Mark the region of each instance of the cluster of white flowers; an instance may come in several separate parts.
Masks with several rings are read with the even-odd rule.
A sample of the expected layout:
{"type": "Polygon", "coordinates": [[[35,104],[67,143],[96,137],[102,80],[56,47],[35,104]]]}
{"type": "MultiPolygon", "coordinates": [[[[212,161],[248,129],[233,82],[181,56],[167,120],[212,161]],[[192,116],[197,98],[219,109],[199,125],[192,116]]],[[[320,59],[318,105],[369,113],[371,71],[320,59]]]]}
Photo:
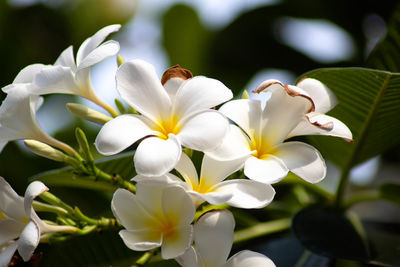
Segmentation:
{"type": "MultiPolygon", "coordinates": [[[[245,99],[231,100],[233,96],[231,90],[218,80],[200,76],[193,77],[191,72],[177,66],[169,68],[160,80],[153,66],[143,60],[134,60],[123,63],[116,73],[116,89],[124,101],[136,110],[135,114],[121,114],[97,97],[93,91],[90,79],[90,67],[108,57],[118,54],[119,44],[115,41],[103,42],[110,33],[119,30],[120,25],[112,25],[102,29],[83,43],[74,59],[72,47],[67,48],[53,65],[34,64],[27,67],[20,72],[12,84],[2,89],[7,95],[0,108],[0,149],[10,140],[29,139],[40,141],[74,156],[74,150],[43,132],[36,121],[35,113],[42,101],[40,95],[54,93],[73,94],[87,98],[105,109],[113,118],[107,119],[95,141],[96,150],[105,155],[117,154],[139,141],[134,157],[134,166],[137,174],[132,180],[136,186],[136,194],[124,189],[118,189],[112,198],[111,207],[115,216],[125,229],[119,233],[126,246],[133,250],[144,251],[161,247],[161,256],[166,259],[174,258],[184,267],[213,266],[274,266],[273,262],[263,255],[249,251],[238,252],[227,261],[233,240],[234,218],[228,210],[212,211],[204,214],[194,222],[196,209],[205,202],[216,205],[224,203],[234,207],[248,209],[263,208],[273,200],[275,192],[271,184],[278,182],[291,171],[308,182],[317,183],[325,177],[326,167],[323,158],[313,146],[297,141],[285,141],[291,137],[301,135],[330,135],[352,140],[352,133],[342,122],[325,114],[336,105],[336,99],[326,86],[314,79],[306,78],[295,85],[285,85],[276,80],[265,80],[253,93],[270,92],[270,97],[264,109],[258,100],[245,99]],[[204,155],[199,175],[189,155],[183,151],[200,150],[204,155]],[[242,169],[246,178],[239,178],[231,175],[242,169]]],[[[40,220],[32,208],[33,198],[47,189],[41,182],[34,182],[28,188],[24,199],[18,196],[4,180],[0,178],[0,266],[6,266],[17,247],[24,260],[28,260],[39,242],[41,233],[68,229],[52,227],[40,220]]]]}

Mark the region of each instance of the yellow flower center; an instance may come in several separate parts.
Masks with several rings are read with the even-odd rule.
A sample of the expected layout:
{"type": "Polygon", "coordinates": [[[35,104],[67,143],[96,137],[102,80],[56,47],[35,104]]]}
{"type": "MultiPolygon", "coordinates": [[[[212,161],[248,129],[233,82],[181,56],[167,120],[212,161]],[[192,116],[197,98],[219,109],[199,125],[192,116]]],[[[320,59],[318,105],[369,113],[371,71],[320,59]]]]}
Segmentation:
{"type": "Polygon", "coordinates": [[[164,237],[172,237],[175,233],[175,225],[172,221],[168,220],[161,223],[159,230],[161,234],[162,233],[164,237]]]}
{"type": "Polygon", "coordinates": [[[182,126],[178,125],[179,120],[175,115],[171,116],[170,120],[166,121],[159,120],[158,123],[159,123],[159,127],[158,131],[160,132],[160,136],[159,137],[165,140],[169,139],[168,138],[168,135],[171,134],[177,135],[179,132],[182,126]]]}
{"type": "Polygon", "coordinates": [[[211,185],[207,184],[205,179],[200,178],[200,181],[198,185],[197,186],[192,184],[191,183],[192,189],[192,190],[197,192],[203,194],[207,193],[211,191],[211,185]]]}
{"type": "Polygon", "coordinates": [[[260,142],[254,141],[253,141],[250,146],[250,150],[254,151],[252,155],[257,158],[263,160],[268,158],[268,157],[276,152],[276,149],[269,145],[268,142],[263,141],[265,142],[259,141],[260,142]]]}
{"type": "Polygon", "coordinates": [[[5,215],[0,211],[0,220],[2,220],[6,219],[5,215]]]}

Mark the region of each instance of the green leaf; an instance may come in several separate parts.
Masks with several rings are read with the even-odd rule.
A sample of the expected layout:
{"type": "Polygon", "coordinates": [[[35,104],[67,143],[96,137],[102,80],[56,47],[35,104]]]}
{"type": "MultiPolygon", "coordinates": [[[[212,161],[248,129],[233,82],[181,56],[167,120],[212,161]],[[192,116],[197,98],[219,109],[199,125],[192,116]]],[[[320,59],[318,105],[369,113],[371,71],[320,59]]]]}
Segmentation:
{"type": "MultiPolygon", "coordinates": [[[[128,249],[118,234],[118,231],[103,231],[80,237],[76,237],[66,241],[58,243],[53,243],[49,245],[45,244],[40,245],[36,250],[36,253],[43,252],[43,257],[40,266],[58,266],[62,267],[67,266],[102,266],[106,267],[111,266],[132,266],[135,262],[144,252],[138,252],[128,249]]],[[[147,266],[151,267],[160,266],[180,266],[173,260],[168,261],[159,261],[152,263],[151,261],[147,266]]]]}
{"type": "MultiPolygon", "coordinates": [[[[39,180],[50,186],[56,186],[71,187],[92,189],[99,190],[109,190],[114,191],[117,187],[108,183],[100,181],[96,181],[95,177],[87,176],[82,176],[76,173],[70,166],[66,168],[63,168],[40,173],[32,177],[30,180],[39,180]]],[[[96,161],[96,166],[107,173],[114,174],[118,174],[126,179],[132,178],[135,174],[132,157],[134,153],[130,152],[131,153],[126,153],[96,161]]]]}
{"type": "Polygon", "coordinates": [[[341,167],[349,168],[374,156],[375,156],[400,143],[400,126],[399,122],[400,112],[400,74],[376,70],[357,68],[328,68],[324,69],[318,69],[304,74],[303,77],[315,78],[327,85],[334,93],[337,97],[340,103],[328,114],[344,122],[351,130],[353,134],[354,143],[348,143],[338,138],[322,136],[311,137],[311,141],[321,152],[326,157],[341,167]]]}
{"type": "Polygon", "coordinates": [[[400,205],[400,184],[388,183],[384,183],[386,184],[382,184],[379,188],[379,193],[381,198],[392,202],[397,204],[400,205]]]}
{"type": "Polygon", "coordinates": [[[343,213],[336,210],[325,209],[320,207],[316,208],[311,207],[303,210],[296,214],[292,222],[292,230],[297,238],[305,248],[317,254],[331,258],[352,260],[356,260],[365,263],[381,266],[400,266],[400,253],[397,248],[398,248],[400,237],[400,227],[399,223],[388,223],[372,221],[360,221],[356,215],[349,213],[343,213]]]}
{"type": "Polygon", "coordinates": [[[294,216],[292,223],[292,228],[295,235],[303,245],[306,248],[317,254],[333,258],[338,258],[363,261],[368,262],[371,257],[368,245],[362,229],[354,218],[350,218],[349,216],[338,211],[328,210],[321,208],[306,208],[294,216]]]}
{"type": "Polygon", "coordinates": [[[396,11],[394,12],[392,17],[387,28],[387,34],[385,38],[379,43],[371,53],[367,61],[367,66],[383,70],[386,70],[394,72],[400,72],[400,5],[397,5],[396,11]]]}
{"type": "Polygon", "coordinates": [[[206,63],[207,54],[206,54],[210,37],[210,33],[205,28],[202,24],[196,12],[191,7],[181,4],[177,4],[166,12],[163,17],[163,44],[168,53],[171,65],[180,64],[183,68],[191,70],[194,75],[204,74],[204,66],[206,63]]]}

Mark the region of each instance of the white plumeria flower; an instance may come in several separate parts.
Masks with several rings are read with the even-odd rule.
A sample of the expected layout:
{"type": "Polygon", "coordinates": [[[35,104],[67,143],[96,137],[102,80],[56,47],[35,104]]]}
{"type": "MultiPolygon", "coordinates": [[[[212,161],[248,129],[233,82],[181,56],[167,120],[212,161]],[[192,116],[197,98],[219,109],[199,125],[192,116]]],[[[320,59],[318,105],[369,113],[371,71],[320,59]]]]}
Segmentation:
{"type": "Polygon", "coordinates": [[[110,25],[103,28],[91,37],[84,41],[78,50],[75,62],[72,45],[63,51],[53,66],[46,66],[37,74],[34,80],[35,87],[32,88],[32,92],[39,95],[55,93],[70,94],[81,96],[90,100],[106,109],[114,116],[118,115],[113,109],[97,97],[93,91],[90,79],[90,67],[109,57],[117,54],[120,47],[118,41],[110,40],[102,43],[108,35],[119,30],[122,25],[110,25]]]}
{"type": "Polygon", "coordinates": [[[290,91],[302,94],[306,93],[308,97],[312,100],[313,105],[312,109],[308,112],[294,129],[289,133],[288,137],[303,135],[329,135],[343,138],[347,141],[352,142],[352,134],[348,127],[344,123],[333,117],[324,114],[334,108],[337,103],[337,100],[334,94],[324,84],[317,80],[312,78],[304,78],[296,86],[286,85],[282,84],[280,81],[271,79],[261,83],[255,92],[259,93],[265,90],[272,90],[273,87],[278,87],[282,89],[288,87],[290,91]]]}
{"type": "Polygon", "coordinates": [[[217,205],[224,203],[234,207],[250,209],[257,208],[262,208],[269,204],[274,199],[275,191],[271,185],[265,184],[259,182],[246,179],[233,179],[226,181],[222,181],[227,177],[244,166],[242,161],[217,161],[205,155],[202,162],[200,177],[199,179],[194,165],[188,156],[183,152],[181,158],[175,168],[182,176],[185,182],[172,174],[168,174],[160,177],[151,178],[138,175],[133,179],[138,182],[156,182],[175,183],[183,187],[192,197],[197,207],[205,201],[212,204],[217,205]]]}
{"type": "Polygon", "coordinates": [[[0,107],[0,152],[8,142],[13,140],[28,139],[36,140],[59,148],[65,151],[71,155],[75,154],[72,148],[65,144],[53,138],[44,132],[40,127],[36,119],[36,113],[43,101],[42,97],[37,96],[30,93],[32,85],[28,83],[15,83],[2,89],[8,94],[0,107]]]}
{"type": "Polygon", "coordinates": [[[279,181],[285,177],[289,170],[308,182],[316,183],[322,180],[326,174],[326,165],[319,152],[313,147],[307,144],[295,141],[289,142],[284,142],[303,119],[306,114],[313,110],[314,104],[306,92],[292,86],[273,86],[269,88],[271,96],[267,102],[266,107],[262,110],[260,101],[243,99],[229,102],[223,105],[219,111],[224,114],[239,126],[231,125],[231,129],[221,146],[214,151],[207,153],[212,157],[222,160],[237,159],[241,158],[244,163],[244,174],[249,178],[261,182],[271,184],[279,181]]]}
{"type": "Polygon", "coordinates": [[[232,213],[227,210],[218,210],[216,211],[207,212],[198,219],[194,226],[194,239],[195,245],[191,247],[181,256],[176,259],[179,264],[183,267],[262,267],[274,267],[275,265],[268,257],[256,252],[245,250],[237,253],[227,260],[233,243],[235,222],[232,213]]]}
{"type": "Polygon", "coordinates": [[[174,258],[182,254],[189,247],[192,242],[192,234],[193,228],[191,224],[195,215],[195,208],[189,196],[181,187],[175,186],[170,186],[142,184],[138,184],[137,187],[136,195],[124,189],[117,189],[113,196],[111,205],[113,213],[126,230],[121,230],[119,233],[126,246],[133,250],[144,251],[152,249],[161,246],[161,256],[165,259],[174,258]]]}
{"type": "Polygon", "coordinates": [[[45,233],[65,231],[74,231],[75,227],[65,226],[58,226],[50,225],[41,220],[33,209],[32,204],[35,197],[48,190],[44,184],[38,181],[33,182],[27,187],[24,198],[20,197],[2,177],[0,177],[0,267],[7,266],[11,258],[17,249],[24,261],[28,261],[39,243],[41,234],[45,233]]]}
{"type": "Polygon", "coordinates": [[[177,66],[169,69],[165,72],[161,84],[153,66],[143,60],[135,60],[125,63],[118,69],[116,77],[117,81],[117,89],[124,100],[142,115],[127,114],[119,116],[105,124],[97,136],[95,144],[99,152],[105,155],[110,155],[118,153],[125,149],[140,139],[146,137],[138,146],[134,158],[134,162],[137,173],[146,176],[160,176],[172,170],[179,160],[181,155],[181,145],[193,149],[203,151],[211,150],[220,145],[229,127],[228,120],[219,112],[210,108],[214,107],[232,98],[232,93],[227,87],[217,80],[199,76],[191,78],[191,73],[177,66]]]}

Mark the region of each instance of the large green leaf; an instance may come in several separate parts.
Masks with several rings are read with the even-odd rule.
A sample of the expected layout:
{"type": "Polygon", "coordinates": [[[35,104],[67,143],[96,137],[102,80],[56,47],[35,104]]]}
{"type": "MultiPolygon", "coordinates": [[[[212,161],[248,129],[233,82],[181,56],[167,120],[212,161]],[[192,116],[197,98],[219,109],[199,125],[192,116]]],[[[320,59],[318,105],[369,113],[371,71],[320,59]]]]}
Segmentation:
{"type": "Polygon", "coordinates": [[[400,143],[400,125],[399,121],[400,115],[400,74],[376,70],[357,68],[329,68],[325,69],[318,69],[304,74],[303,77],[316,78],[325,84],[334,92],[340,102],[329,114],[344,122],[352,131],[354,139],[354,143],[348,143],[338,138],[320,136],[312,137],[311,139],[314,145],[321,151],[324,156],[340,166],[348,168],[367,159],[377,155],[394,146],[400,143]]]}
{"type": "MultiPolygon", "coordinates": [[[[87,176],[83,176],[76,173],[73,168],[69,167],[66,168],[58,169],[40,173],[32,177],[31,180],[39,180],[50,186],[57,186],[72,187],[93,189],[102,190],[115,190],[117,187],[105,182],[97,181],[95,177],[87,176]]],[[[96,162],[96,166],[101,169],[101,170],[110,174],[117,174],[127,179],[132,178],[135,174],[133,163],[133,153],[124,153],[116,156],[103,159],[96,162]]]]}
{"type": "Polygon", "coordinates": [[[360,220],[356,215],[335,210],[331,210],[322,208],[309,207],[299,212],[293,219],[292,224],[292,228],[295,235],[305,248],[317,254],[333,258],[355,260],[380,266],[399,266],[400,262],[400,253],[398,250],[400,234],[398,223],[390,223],[366,221],[360,220]]]}

